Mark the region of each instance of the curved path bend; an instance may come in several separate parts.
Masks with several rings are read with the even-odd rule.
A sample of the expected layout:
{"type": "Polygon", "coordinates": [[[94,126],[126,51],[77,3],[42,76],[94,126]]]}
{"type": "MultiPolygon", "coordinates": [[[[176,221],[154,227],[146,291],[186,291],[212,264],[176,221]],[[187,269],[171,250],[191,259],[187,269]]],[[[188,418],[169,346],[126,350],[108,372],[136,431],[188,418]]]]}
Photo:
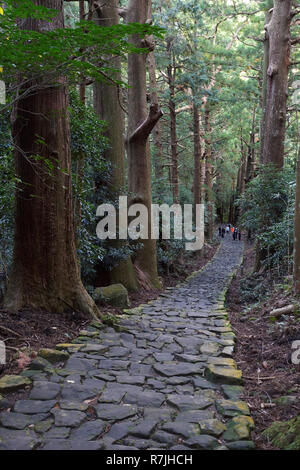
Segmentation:
{"type": "Polygon", "coordinates": [[[178,287],[168,289],[156,300],[123,316],[119,328],[104,327],[95,322],[75,341],[76,345],[61,345],[62,355],[68,358],[61,366],[51,365],[41,358],[33,361],[30,368],[22,373],[34,382],[28,398],[17,400],[12,411],[1,411],[0,416],[0,449],[85,449],[89,450],[146,449],[229,449],[246,450],[254,447],[250,437],[253,424],[247,404],[242,401],[241,374],[232,358],[234,347],[234,334],[231,329],[224,306],[224,295],[234,272],[242,260],[243,242],[234,242],[228,234],[211,262],[199,272],[194,274],[178,287]]]}

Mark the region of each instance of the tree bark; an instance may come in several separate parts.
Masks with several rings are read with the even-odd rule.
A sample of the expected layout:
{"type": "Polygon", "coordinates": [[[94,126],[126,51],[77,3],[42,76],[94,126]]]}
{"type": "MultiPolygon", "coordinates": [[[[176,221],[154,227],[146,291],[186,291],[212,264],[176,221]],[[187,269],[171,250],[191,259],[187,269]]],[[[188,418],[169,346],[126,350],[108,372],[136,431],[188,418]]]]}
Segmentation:
{"type": "Polygon", "coordinates": [[[175,91],[175,84],[176,70],[174,62],[174,59],[171,48],[171,40],[169,38],[167,48],[169,55],[169,64],[167,68],[168,81],[169,89],[169,101],[170,123],[171,154],[171,160],[172,164],[171,171],[171,182],[173,198],[173,203],[179,203],[179,187],[178,164],[178,159],[177,136],[177,118],[176,114],[175,91]]]}
{"type": "MultiPolygon", "coordinates": [[[[155,152],[154,159],[154,166],[156,182],[160,188],[163,182],[163,155],[162,132],[162,124],[160,119],[155,126],[152,133],[155,152]]],[[[150,94],[150,101],[152,105],[159,106],[158,91],[157,81],[156,76],[156,62],[154,52],[152,49],[147,56],[148,74],[149,74],[150,94]]],[[[152,17],[152,3],[150,0],[148,7],[149,8],[148,15],[149,21],[152,17]]],[[[150,39],[153,41],[153,38],[150,39]]]]}
{"type": "Polygon", "coordinates": [[[263,160],[265,164],[270,163],[274,164],[279,168],[283,167],[284,157],[284,147],[286,124],[286,113],[288,82],[288,74],[290,59],[290,52],[291,40],[290,35],[291,13],[291,0],[274,0],[274,7],[271,20],[266,26],[267,33],[269,38],[269,66],[267,72],[267,86],[266,107],[264,133],[264,145],[263,160]]]}
{"type": "MultiPolygon", "coordinates": [[[[95,316],[100,313],[81,283],[78,261],[76,256],[72,194],[70,139],[68,111],[68,96],[65,82],[62,77],[58,84],[44,85],[34,93],[18,101],[15,106],[13,117],[13,135],[15,147],[15,160],[16,174],[19,181],[16,194],[14,251],[11,275],[3,307],[10,311],[17,311],[25,307],[45,310],[49,312],[61,312],[68,309],[86,312],[95,316]]],[[[63,27],[63,0],[35,0],[35,5],[41,5],[58,10],[57,16],[50,22],[28,19],[23,22],[22,28],[36,31],[51,30],[63,27]]]]}
{"type": "Polygon", "coordinates": [[[201,198],[202,194],[201,187],[201,154],[202,154],[201,150],[200,129],[200,118],[198,106],[194,102],[193,107],[193,122],[194,144],[194,191],[193,189],[194,195],[194,205],[201,204],[201,198]]]}
{"type": "MultiPolygon", "coordinates": [[[[125,153],[124,132],[125,134],[124,115],[120,102],[121,98],[117,85],[109,84],[102,82],[96,82],[94,86],[94,109],[99,118],[107,123],[106,137],[109,139],[109,148],[104,151],[104,157],[111,165],[111,177],[110,182],[111,190],[122,196],[125,191],[125,169],[124,165],[125,153]]],[[[111,283],[122,283],[128,290],[135,291],[139,288],[135,270],[130,257],[121,262],[109,272],[109,278],[111,283]]],[[[118,0],[108,0],[96,8],[95,17],[95,22],[102,27],[108,27],[119,23],[118,4],[118,0]]],[[[121,58],[111,58],[112,66],[119,71],[114,78],[121,81],[121,58]]],[[[121,248],[126,243],[119,240],[114,241],[110,241],[112,247],[121,248]]]]}
{"type": "Polygon", "coordinates": [[[267,9],[265,13],[265,32],[264,45],[263,68],[262,91],[261,102],[262,110],[262,114],[260,134],[260,163],[263,163],[264,159],[263,155],[264,149],[264,135],[265,131],[266,111],[267,89],[268,72],[269,64],[269,48],[270,46],[268,33],[266,27],[269,23],[272,16],[272,12],[273,0],[268,0],[266,7],[267,9]]]}
{"type": "Polygon", "coordinates": [[[295,203],[294,226],[294,249],[293,258],[294,264],[293,268],[294,288],[296,294],[300,294],[300,147],[299,152],[297,164],[296,181],[296,198],[295,203]]]}
{"type": "MultiPolygon", "coordinates": [[[[151,208],[152,201],[150,153],[149,136],[155,126],[162,115],[162,113],[157,105],[151,105],[149,115],[147,110],[146,91],[146,54],[129,54],[128,61],[128,82],[129,86],[128,95],[128,132],[127,143],[128,163],[129,169],[128,180],[129,192],[133,195],[130,202],[130,206],[135,203],[144,204],[148,210],[148,238],[139,240],[145,245],[137,254],[135,262],[137,266],[147,277],[148,281],[152,287],[160,288],[160,283],[158,278],[157,269],[156,240],[151,239],[151,229],[152,225],[151,208]]],[[[128,23],[146,23],[149,9],[149,0],[130,0],[128,5],[127,18],[128,23]]],[[[143,44],[138,36],[134,36],[129,39],[134,44],[140,48],[143,44]]]]}
{"type": "MultiPolygon", "coordinates": [[[[81,153],[76,155],[76,173],[77,193],[74,204],[75,208],[75,224],[76,246],[79,247],[80,245],[80,231],[82,215],[82,204],[81,200],[84,176],[85,162],[85,158],[83,153],[81,153]]],[[[86,81],[84,77],[79,87],[79,94],[81,103],[85,106],[86,98],[86,81]]],[[[79,0],[79,7],[80,21],[85,20],[85,9],[84,0],[79,0]]]]}
{"type": "Polygon", "coordinates": [[[206,177],[207,199],[208,225],[208,237],[209,241],[213,241],[214,219],[214,205],[213,182],[213,158],[211,144],[211,115],[209,103],[207,102],[205,106],[205,144],[206,166],[206,177]]]}

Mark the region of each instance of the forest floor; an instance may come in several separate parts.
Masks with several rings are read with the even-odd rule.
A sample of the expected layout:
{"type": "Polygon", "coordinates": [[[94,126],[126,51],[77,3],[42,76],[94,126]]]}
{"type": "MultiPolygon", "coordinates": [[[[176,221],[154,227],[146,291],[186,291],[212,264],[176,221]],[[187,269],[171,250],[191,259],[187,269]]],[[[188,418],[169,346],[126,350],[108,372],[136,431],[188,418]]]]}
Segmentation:
{"type": "MultiPolygon", "coordinates": [[[[85,328],[90,322],[90,318],[82,314],[72,312],[68,312],[63,314],[50,314],[46,312],[34,311],[28,309],[13,315],[5,311],[0,309],[0,340],[5,341],[7,352],[6,363],[5,367],[0,365],[0,377],[6,374],[14,374],[23,369],[26,356],[34,357],[39,349],[44,348],[52,348],[59,343],[70,342],[78,336],[79,331],[85,328]]],[[[213,245],[205,245],[204,253],[198,256],[190,252],[186,252],[178,265],[160,276],[163,288],[172,287],[181,282],[191,273],[200,269],[213,257],[219,245],[216,243],[213,245]]],[[[161,290],[146,290],[144,289],[136,293],[129,293],[129,297],[132,308],[156,298],[160,295],[161,290]]],[[[117,315],[122,313],[122,309],[109,306],[102,306],[101,312],[107,314],[112,314],[117,315]]]]}
{"type": "Polygon", "coordinates": [[[255,258],[254,245],[245,245],[243,265],[239,269],[232,283],[227,296],[227,307],[231,324],[237,339],[236,345],[235,360],[243,373],[244,385],[244,399],[249,405],[255,424],[255,430],[252,436],[258,449],[270,450],[275,448],[262,437],[261,433],[275,421],[286,421],[295,417],[300,414],[300,366],[291,363],[291,342],[300,338],[300,328],[299,317],[290,315],[281,318],[276,322],[270,321],[270,311],[294,302],[289,285],[279,284],[272,287],[269,293],[265,273],[255,279],[252,274],[255,258]],[[261,300],[250,310],[243,296],[243,280],[248,277],[252,280],[252,289],[260,288],[261,294],[261,300]],[[276,402],[282,396],[290,396],[293,401],[280,405],[276,402]],[[266,288],[265,297],[263,293],[264,285],[266,288]]]}

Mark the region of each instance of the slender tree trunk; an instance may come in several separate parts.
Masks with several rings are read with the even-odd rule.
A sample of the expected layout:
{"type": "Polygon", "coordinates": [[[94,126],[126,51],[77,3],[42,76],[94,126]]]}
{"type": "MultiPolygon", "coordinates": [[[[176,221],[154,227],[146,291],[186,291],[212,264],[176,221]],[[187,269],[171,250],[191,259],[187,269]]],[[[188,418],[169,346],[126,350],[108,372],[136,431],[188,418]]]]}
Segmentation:
{"type": "MultiPolygon", "coordinates": [[[[76,246],[79,247],[80,245],[80,231],[82,215],[82,203],[81,201],[83,185],[85,161],[84,154],[81,153],[76,155],[76,180],[77,192],[74,203],[75,209],[75,226],[76,242],[76,246]]],[[[79,87],[80,102],[85,106],[86,98],[86,82],[84,77],[79,87]]],[[[85,19],[85,9],[84,0],[79,0],[79,7],[80,19],[81,21],[85,19]]]]}
{"type": "Polygon", "coordinates": [[[206,103],[205,110],[205,142],[206,166],[206,177],[207,199],[208,223],[208,238],[211,242],[213,240],[214,220],[214,205],[213,182],[213,158],[211,144],[211,125],[210,118],[211,120],[210,111],[210,107],[208,103],[206,103]]]}
{"type": "MultiPolygon", "coordinates": [[[[145,205],[148,210],[148,238],[139,240],[145,245],[137,254],[135,263],[140,270],[145,274],[150,285],[154,287],[160,287],[157,270],[156,241],[151,239],[151,229],[152,225],[151,208],[152,201],[151,178],[151,170],[149,136],[155,126],[162,115],[162,113],[157,105],[151,104],[149,115],[147,110],[146,93],[146,54],[130,54],[128,58],[128,81],[129,87],[128,96],[128,129],[127,146],[129,173],[128,178],[129,191],[132,195],[131,204],[137,203],[145,205]]],[[[130,0],[128,6],[127,19],[128,23],[146,23],[149,7],[148,0],[130,0]]],[[[134,36],[129,39],[137,46],[140,47],[146,46],[145,41],[141,41],[140,37],[134,36]]]]}
{"type": "MultiPolygon", "coordinates": [[[[109,148],[104,151],[104,157],[111,165],[111,174],[110,185],[112,190],[120,195],[124,194],[125,188],[125,170],[124,166],[125,152],[124,132],[125,132],[123,111],[120,102],[121,98],[118,87],[115,85],[102,82],[97,82],[94,86],[94,109],[99,118],[107,123],[106,137],[109,139],[109,148]]],[[[128,258],[120,262],[118,266],[114,267],[109,274],[110,282],[123,284],[128,290],[138,290],[138,282],[131,258],[128,258]]],[[[96,8],[95,15],[95,20],[97,24],[104,27],[108,27],[119,23],[118,6],[118,0],[109,0],[96,8]]],[[[121,81],[121,58],[111,58],[112,66],[119,71],[114,78],[121,81]]],[[[120,249],[125,243],[119,240],[111,241],[111,245],[115,248],[120,249]]]]}
{"type": "MultiPolygon", "coordinates": [[[[155,151],[154,160],[154,166],[156,181],[158,183],[158,187],[162,187],[163,173],[163,155],[162,132],[162,123],[160,119],[154,128],[152,132],[154,147],[155,151]]],[[[151,104],[155,106],[159,106],[157,81],[156,74],[156,62],[154,52],[152,49],[147,56],[148,74],[149,74],[150,94],[150,100],[151,104]]],[[[150,1],[148,5],[149,10],[148,14],[149,21],[152,17],[152,2],[150,1]]],[[[153,41],[153,38],[150,39],[153,41]]]]}
{"type": "MultiPolygon", "coordinates": [[[[78,261],[76,256],[72,194],[70,141],[70,132],[68,114],[68,96],[65,82],[62,77],[59,84],[42,87],[16,103],[13,116],[13,134],[16,151],[15,158],[16,174],[20,182],[16,194],[14,252],[10,281],[3,307],[10,311],[16,311],[26,307],[45,310],[49,312],[60,312],[70,309],[86,312],[95,316],[99,313],[95,304],[85,290],[81,282],[78,261]],[[54,170],[50,171],[48,162],[52,164],[54,170]]],[[[21,28],[37,31],[52,30],[63,27],[63,0],[35,0],[35,5],[41,5],[58,10],[58,15],[50,22],[27,19],[21,28]]]]}
{"type": "Polygon", "coordinates": [[[263,159],[264,163],[273,163],[279,168],[283,167],[284,157],[284,147],[286,124],[286,112],[288,81],[288,76],[290,53],[290,44],[291,40],[290,35],[291,13],[291,0],[274,0],[274,7],[271,20],[266,27],[269,39],[269,65],[267,73],[267,90],[265,119],[264,138],[264,148],[263,159]]]}
{"type": "Polygon", "coordinates": [[[196,104],[194,102],[193,107],[193,116],[194,150],[194,191],[193,189],[194,195],[194,206],[201,203],[201,150],[200,127],[200,119],[199,110],[196,104]]]}
{"type": "Polygon", "coordinates": [[[246,170],[246,185],[250,182],[254,175],[255,159],[255,132],[256,110],[256,104],[253,111],[252,126],[249,139],[248,152],[246,170]]]}
{"type": "Polygon", "coordinates": [[[297,175],[296,186],[296,199],[295,204],[294,225],[294,267],[293,271],[294,283],[294,289],[296,294],[300,294],[300,147],[299,152],[297,164],[297,170],[296,177],[297,175]]]}
{"type": "Polygon", "coordinates": [[[201,203],[204,203],[205,199],[205,186],[206,168],[206,160],[205,151],[201,159],[200,176],[200,199],[201,203]]]}
{"type": "Polygon", "coordinates": [[[173,197],[173,203],[179,203],[179,187],[178,164],[178,158],[177,135],[177,119],[176,114],[175,91],[175,84],[176,70],[174,62],[174,59],[171,48],[171,40],[169,40],[167,48],[169,55],[169,64],[167,68],[168,77],[169,93],[170,130],[171,146],[171,160],[172,164],[171,171],[171,181],[173,197]]]}

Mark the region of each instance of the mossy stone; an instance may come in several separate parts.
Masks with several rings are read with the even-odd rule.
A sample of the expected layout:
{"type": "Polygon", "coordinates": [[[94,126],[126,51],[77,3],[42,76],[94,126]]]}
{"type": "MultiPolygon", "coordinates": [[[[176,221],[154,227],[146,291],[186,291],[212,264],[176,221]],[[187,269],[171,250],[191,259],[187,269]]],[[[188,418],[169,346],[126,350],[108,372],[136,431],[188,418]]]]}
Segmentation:
{"type": "Polygon", "coordinates": [[[268,428],[262,433],[263,436],[271,441],[274,447],[278,448],[282,450],[300,450],[300,416],[285,422],[276,421],[268,428]]]}
{"type": "Polygon", "coordinates": [[[231,384],[237,384],[237,385],[242,383],[242,372],[239,370],[231,367],[221,367],[210,364],[205,370],[205,376],[210,380],[216,383],[231,384]]]}
{"type": "Polygon", "coordinates": [[[54,349],[44,348],[38,351],[38,357],[41,357],[53,364],[66,361],[69,357],[68,353],[64,351],[59,351],[58,349],[54,349]]]}
{"type": "Polygon", "coordinates": [[[24,388],[29,385],[31,385],[31,380],[28,378],[23,376],[13,375],[4,375],[0,380],[0,391],[3,392],[13,392],[24,388]]]}
{"type": "Polygon", "coordinates": [[[116,307],[124,308],[128,308],[130,305],[127,289],[121,284],[113,284],[106,287],[101,287],[94,290],[93,296],[96,304],[108,304],[112,305],[116,307]]]}

